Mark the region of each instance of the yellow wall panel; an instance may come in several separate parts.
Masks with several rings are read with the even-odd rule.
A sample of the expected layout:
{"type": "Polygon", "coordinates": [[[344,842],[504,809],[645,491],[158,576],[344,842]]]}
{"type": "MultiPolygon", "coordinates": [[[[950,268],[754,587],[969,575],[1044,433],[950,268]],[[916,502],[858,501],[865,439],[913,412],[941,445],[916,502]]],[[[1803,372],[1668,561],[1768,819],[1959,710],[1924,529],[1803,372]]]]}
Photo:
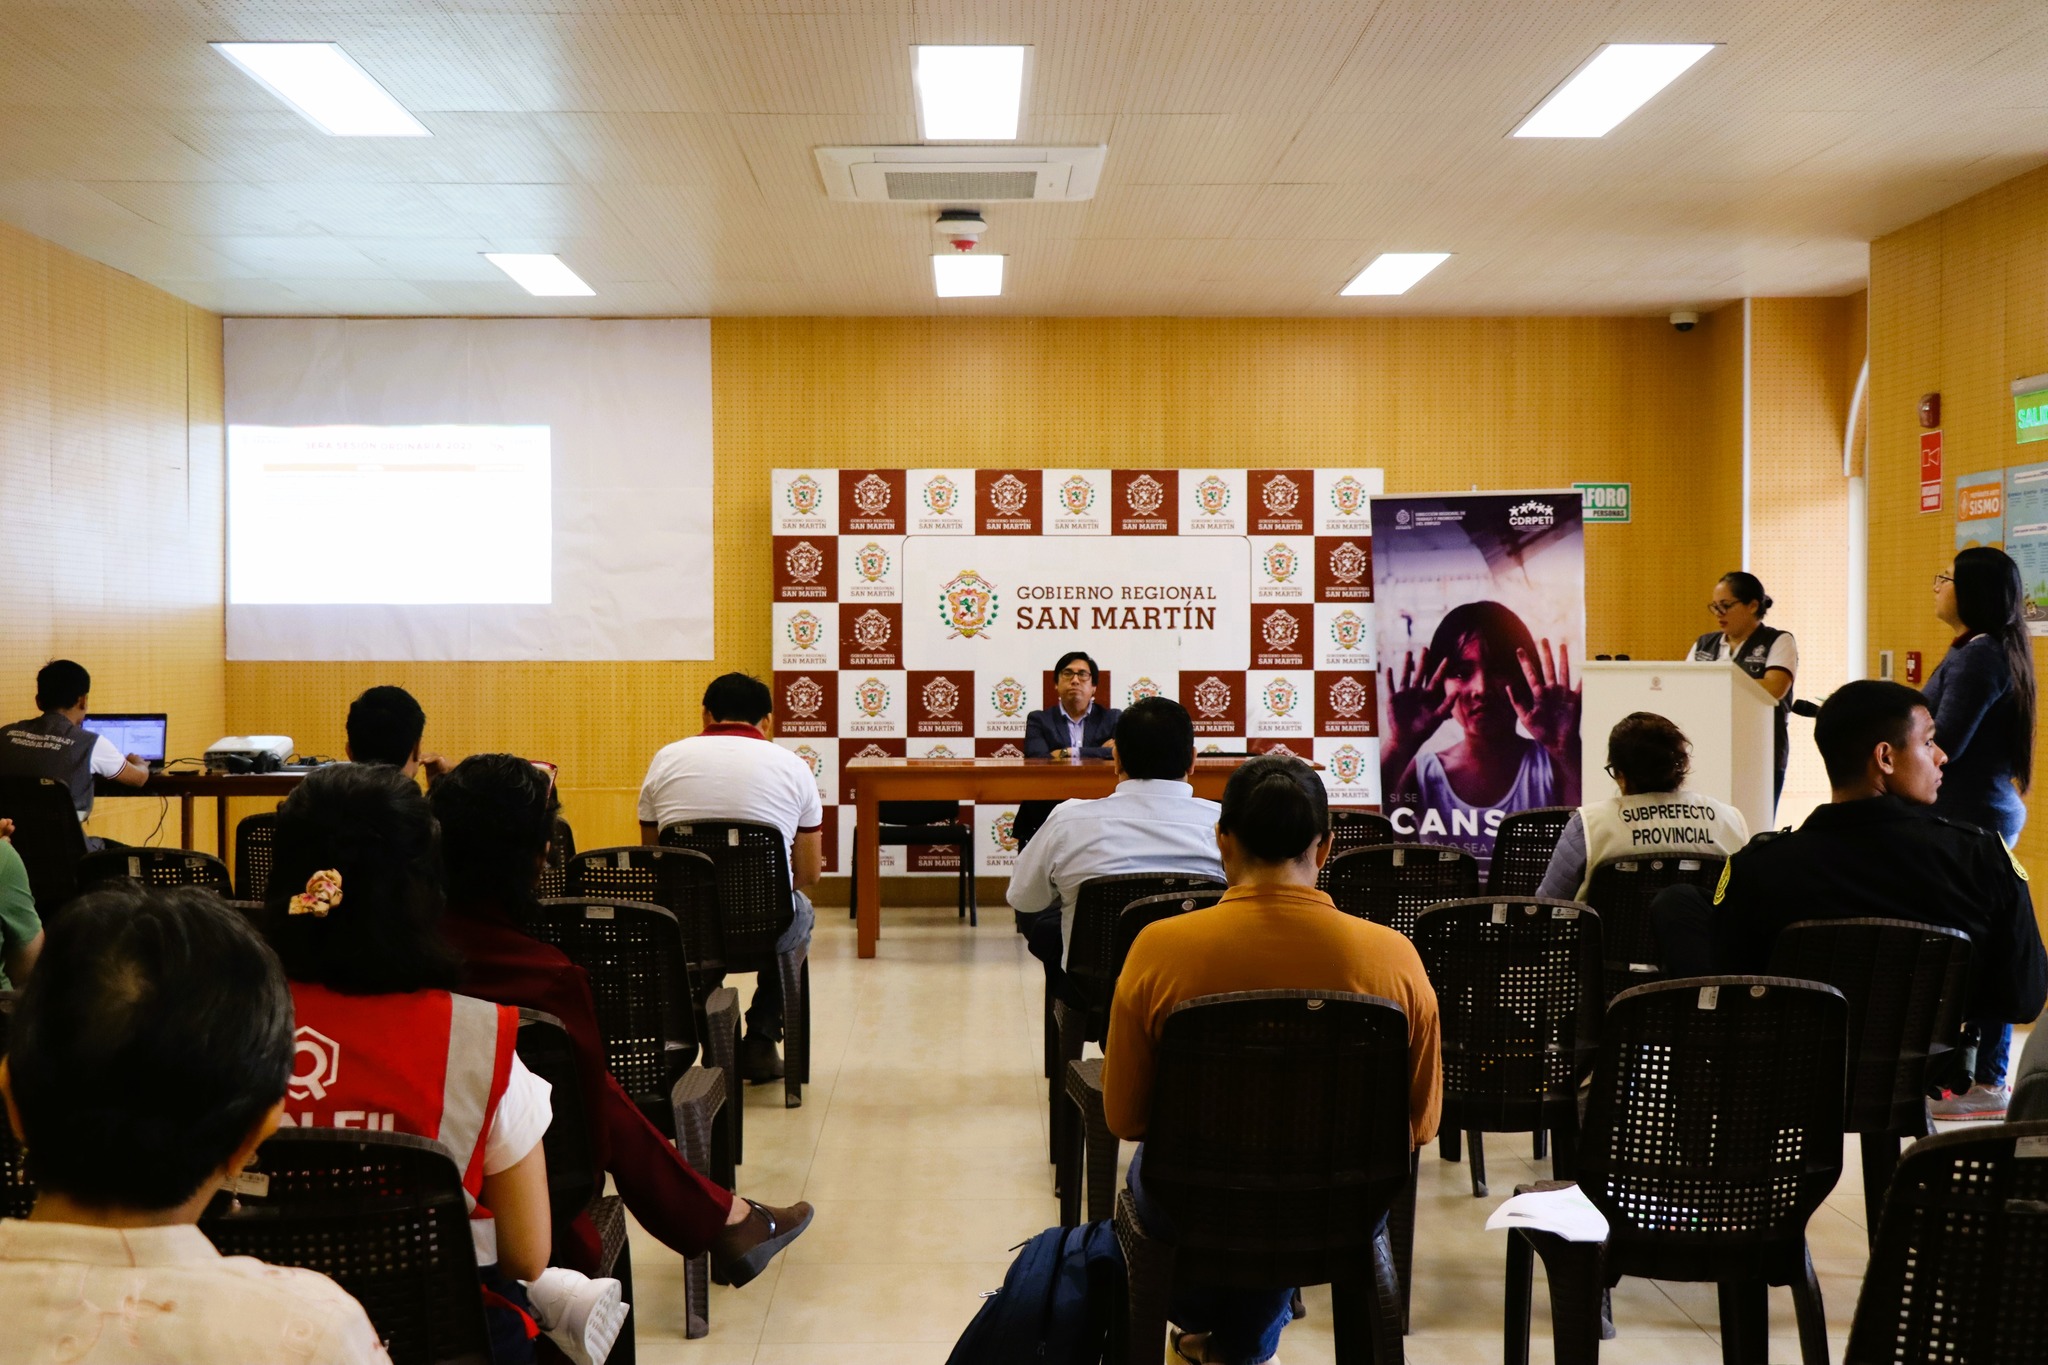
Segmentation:
{"type": "MultiPolygon", "coordinates": [[[[0,627],[0,721],[33,714],[35,671],[52,657],[74,657],[93,674],[92,704],[101,711],[168,711],[171,755],[196,755],[224,732],[223,627],[223,476],[219,319],[154,288],[10,227],[0,225],[0,574],[8,598],[0,627]]],[[[98,802],[91,831],[128,842],[177,843],[177,810],[145,797],[98,802]]],[[[211,824],[203,821],[198,846],[212,848],[211,824]]]]}

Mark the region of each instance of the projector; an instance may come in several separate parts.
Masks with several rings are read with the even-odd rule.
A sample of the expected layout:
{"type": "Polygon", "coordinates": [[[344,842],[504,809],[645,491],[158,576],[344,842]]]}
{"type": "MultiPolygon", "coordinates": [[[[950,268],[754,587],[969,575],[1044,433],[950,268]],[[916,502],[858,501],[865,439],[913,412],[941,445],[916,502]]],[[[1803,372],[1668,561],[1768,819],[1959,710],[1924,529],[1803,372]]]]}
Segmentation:
{"type": "Polygon", "coordinates": [[[294,753],[294,742],[287,736],[273,735],[225,736],[207,748],[204,757],[205,768],[211,773],[258,774],[278,771],[294,753]]]}

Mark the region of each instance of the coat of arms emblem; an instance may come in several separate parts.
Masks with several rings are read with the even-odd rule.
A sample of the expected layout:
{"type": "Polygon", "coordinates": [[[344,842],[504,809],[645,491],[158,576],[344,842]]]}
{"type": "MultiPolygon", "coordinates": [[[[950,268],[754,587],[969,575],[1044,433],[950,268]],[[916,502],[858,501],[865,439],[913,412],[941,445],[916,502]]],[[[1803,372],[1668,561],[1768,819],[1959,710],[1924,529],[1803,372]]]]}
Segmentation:
{"type": "Polygon", "coordinates": [[[890,555],[877,543],[871,541],[857,551],[854,560],[856,570],[865,581],[872,583],[881,581],[888,573],[891,563],[890,555]]]}
{"type": "Polygon", "coordinates": [[[1353,785],[1363,777],[1365,770],[1365,755],[1351,744],[1346,744],[1332,754],[1328,764],[1329,769],[1341,785],[1353,785]]]}
{"type": "Polygon", "coordinates": [[[823,490],[820,484],[809,475],[800,475],[789,484],[786,493],[786,500],[793,511],[806,516],[814,514],[820,505],[823,490]]]}
{"type": "Polygon", "coordinates": [[[891,757],[881,745],[869,743],[851,757],[858,759],[885,758],[891,757]]]}
{"type": "Polygon", "coordinates": [[[1365,635],[1365,622],[1356,612],[1346,609],[1333,618],[1330,629],[1331,639],[1340,650],[1356,650],[1363,644],[1365,635]]]}
{"type": "Polygon", "coordinates": [[[1092,482],[1077,473],[1062,483],[1059,490],[1062,503],[1069,515],[1078,517],[1087,513],[1092,507],[1095,497],[1095,491],[1092,482]]]}
{"type": "Polygon", "coordinates": [[[1197,712],[1205,718],[1220,718],[1227,715],[1232,701],[1231,688],[1220,677],[1211,674],[1194,688],[1193,698],[1197,712]]]}
{"type": "Polygon", "coordinates": [[[950,759],[958,756],[948,746],[940,744],[931,746],[924,756],[928,758],[939,759],[950,759]]]}
{"type": "Polygon", "coordinates": [[[1005,717],[1013,717],[1024,711],[1028,698],[1023,684],[1013,677],[1006,676],[993,686],[990,693],[990,703],[997,713],[1005,717]]]}
{"type": "Polygon", "coordinates": [[[1331,709],[1337,716],[1349,719],[1358,717],[1364,713],[1370,701],[1365,684],[1355,677],[1346,674],[1331,684],[1328,693],[1331,709]]]}
{"type": "Polygon", "coordinates": [[[990,836],[992,845],[1001,852],[1015,853],[1019,847],[1014,832],[1015,812],[1005,811],[990,823],[990,836]]]}
{"type": "Polygon", "coordinates": [[[1275,542],[1266,552],[1262,559],[1263,568],[1269,579],[1276,583],[1285,583],[1292,577],[1299,567],[1298,554],[1284,542],[1275,542]]]}
{"type": "Polygon", "coordinates": [[[821,777],[823,770],[823,757],[821,753],[809,745],[799,745],[793,751],[804,760],[811,770],[814,779],[821,777]]]}
{"type": "Polygon", "coordinates": [[[800,718],[812,718],[817,716],[825,701],[824,688],[814,679],[806,676],[795,679],[785,690],[785,704],[790,716],[800,718]]]}
{"type": "Polygon", "coordinates": [[[1165,490],[1161,482],[1149,474],[1141,474],[1128,485],[1126,493],[1127,502],[1132,512],[1140,516],[1149,517],[1158,513],[1165,501],[1165,490]]]}
{"type": "Polygon", "coordinates": [[[1298,690],[1292,682],[1285,678],[1274,678],[1263,690],[1264,701],[1270,713],[1275,716],[1286,716],[1292,713],[1298,700],[1298,690]]]}
{"type": "Polygon", "coordinates": [[[1020,747],[1013,743],[1004,743],[988,756],[995,758],[1012,759],[1020,759],[1025,756],[1020,747]]]}
{"type": "Polygon", "coordinates": [[[948,638],[965,637],[971,638],[991,629],[999,613],[997,597],[993,584],[972,570],[965,570],[942,586],[939,608],[942,621],[952,633],[948,638]]]}
{"type": "Polygon", "coordinates": [[[787,622],[786,633],[788,640],[795,649],[808,652],[817,650],[823,634],[823,622],[810,610],[803,610],[794,614],[787,622]]]}
{"type": "Polygon", "coordinates": [[[790,578],[799,583],[811,583],[816,581],[825,568],[825,557],[815,544],[806,540],[799,542],[788,550],[785,557],[785,566],[790,578]]]}
{"type": "Polygon", "coordinates": [[[871,676],[866,678],[857,686],[855,694],[856,705],[864,715],[873,718],[880,717],[889,705],[891,695],[887,686],[878,678],[871,676]]]}
{"type": "Polygon", "coordinates": [[[1138,701],[1157,697],[1163,695],[1163,689],[1156,681],[1147,676],[1141,676],[1127,688],[1127,706],[1134,704],[1138,701]]]}
{"type": "Polygon", "coordinates": [[[1262,500],[1268,512],[1275,516],[1287,516],[1296,509],[1299,499],[1299,487],[1292,478],[1284,474],[1277,474],[1266,481],[1262,493],[1262,500]]]}
{"type": "Polygon", "coordinates": [[[953,681],[943,675],[927,681],[921,690],[921,699],[929,715],[935,718],[949,718],[957,708],[960,700],[960,689],[953,681]]]}
{"type": "Polygon", "coordinates": [[[1007,517],[1015,517],[1022,514],[1029,502],[1029,490],[1026,484],[1013,474],[1006,474],[991,483],[989,491],[990,503],[997,514],[1007,517]]]}
{"type": "Polygon", "coordinates": [[[1300,623],[1291,611],[1281,610],[1268,614],[1262,623],[1261,634],[1268,649],[1277,652],[1291,650],[1298,640],[1300,632],[1300,623]]]}
{"type": "Polygon", "coordinates": [[[884,649],[890,642],[894,630],[886,613],[871,608],[856,618],[853,627],[854,642],[864,651],[872,652],[884,649]]]}
{"type": "Polygon", "coordinates": [[[1218,476],[1212,475],[1203,479],[1197,486],[1195,492],[1197,505],[1206,516],[1217,516],[1229,507],[1232,497],[1231,490],[1228,484],[1218,476]]]}
{"type": "Polygon", "coordinates": [[[926,482],[923,495],[926,506],[933,514],[942,516],[951,514],[957,506],[959,495],[958,486],[949,478],[943,475],[936,475],[926,482]]]}
{"type": "Polygon", "coordinates": [[[1340,582],[1353,584],[1361,582],[1370,567],[1370,554],[1355,542],[1346,540],[1330,550],[1329,563],[1331,573],[1340,582]]]}
{"type": "Polygon", "coordinates": [[[1363,484],[1353,476],[1346,475],[1332,484],[1331,495],[1332,506],[1340,515],[1349,516],[1357,515],[1365,507],[1367,494],[1363,484]]]}
{"type": "Polygon", "coordinates": [[[866,516],[878,516],[887,510],[893,494],[887,481],[877,474],[871,473],[857,482],[853,491],[853,500],[858,511],[866,516]]]}

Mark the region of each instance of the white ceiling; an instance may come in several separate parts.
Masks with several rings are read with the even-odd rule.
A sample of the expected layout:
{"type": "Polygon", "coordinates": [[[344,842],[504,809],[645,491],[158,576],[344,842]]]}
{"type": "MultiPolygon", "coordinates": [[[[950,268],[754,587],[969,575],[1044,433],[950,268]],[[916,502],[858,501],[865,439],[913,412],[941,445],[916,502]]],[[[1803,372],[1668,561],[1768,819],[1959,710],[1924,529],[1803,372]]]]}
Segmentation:
{"type": "Polygon", "coordinates": [[[1755,295],[1840,293],[1862,286],[1870,239],[2048,160],[2048,4],[2040,0],[587,0],[81,0],[0,0],[0,217],[223,313],[733,315],[763,314],[1270,315],[1649,313],[1755,295]],[[815,146],[917,141],[909,48],[919,42],[1032,44],[1022,143],[1110,145],[1100,192],[1087,204],[991,205],[984,249],[1010,256],[1004,297],[938,302],[930,286],[931,207],[828,202],[811,152],[815,146]],[[321,134],[205,45],[228,40],[337,40],[435,133],[430,140],[335,139],[321,134]],[[1605,41],[1713,41],[1726,44],[1605,140],[1519,141],[1507,132],[1605,41]],[[533,300],[480,258],[485,250],[558,252],[598,291],[595,299],[533,300]],[[1381,250],[1449,250],[1455,256],[1403,299],[1340,299],[1338,288],[1381,250]]]}

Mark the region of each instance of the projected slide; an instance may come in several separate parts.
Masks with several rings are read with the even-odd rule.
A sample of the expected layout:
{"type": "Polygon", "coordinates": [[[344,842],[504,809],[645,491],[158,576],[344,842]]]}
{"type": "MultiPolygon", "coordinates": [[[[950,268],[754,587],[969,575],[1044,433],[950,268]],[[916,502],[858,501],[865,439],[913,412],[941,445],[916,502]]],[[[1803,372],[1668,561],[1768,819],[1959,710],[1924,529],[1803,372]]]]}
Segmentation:
{"type": "Polygon", "coordinates": [[[367,604],[426,605],[548,604],[552,601],[551,430],[547,425],[274,426],[231,424],[228,430],[228,603],[234,604],[311,605],[367,604]]]}

